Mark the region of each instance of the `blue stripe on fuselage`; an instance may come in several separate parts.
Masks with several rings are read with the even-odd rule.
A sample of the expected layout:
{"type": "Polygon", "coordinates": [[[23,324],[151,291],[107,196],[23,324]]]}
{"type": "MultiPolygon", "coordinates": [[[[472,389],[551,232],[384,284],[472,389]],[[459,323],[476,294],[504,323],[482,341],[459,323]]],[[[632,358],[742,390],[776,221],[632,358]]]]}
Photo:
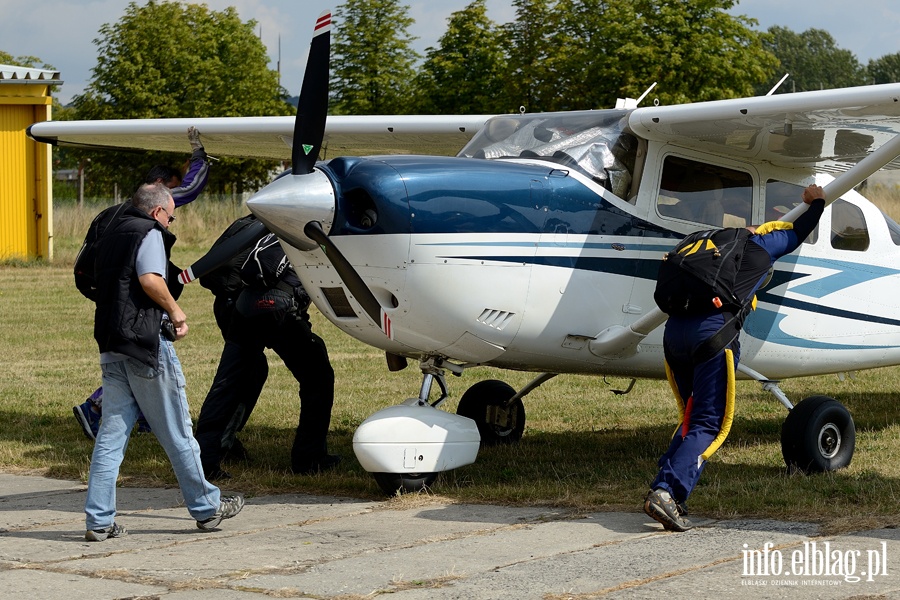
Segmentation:
{"type": "MultiPolygon", "coordinates": [[[[659,266],[659,259],[609,256],[568,256],[540,255],[541,248],[566,248],[613,251],[611,242],[601,243],[537,243],[539,256],[467,255],[444,255],[440,258],[501,262],[510,262],[572,269],[634,277],[655,281],[659,266]]],[[[792,254],[778,261],[798,267],[828,268],[838,272],[790,288],[791,293],[819,299],[829,294],[857,284],[892,275],[900,274],[900,270],[849,262],[798,256],[792,254]]],[[[812,273],[776,270],[768,286],[757,293],[759,302],[827,316],[869,323],[900,327],[900,320],[825,306],[817,302],[785,297],[771,291],[791,282],[813,277],[812,273]]],[[[835,344],[796,337],[783,331],[780,325],[786,315],[759,307],[748,319],[744,329],[751,336],[789,346],[816,349],[874,349],[894,346],[872,345],[835,344]]],[[[535,242],[473,242],[420,244],[432,246],[479,247],[535,247],[535,242]]],[[[662,242],[642,245],[626,245],[627,250],[638,251],[666,252],[674,246],[662,242]]]]}

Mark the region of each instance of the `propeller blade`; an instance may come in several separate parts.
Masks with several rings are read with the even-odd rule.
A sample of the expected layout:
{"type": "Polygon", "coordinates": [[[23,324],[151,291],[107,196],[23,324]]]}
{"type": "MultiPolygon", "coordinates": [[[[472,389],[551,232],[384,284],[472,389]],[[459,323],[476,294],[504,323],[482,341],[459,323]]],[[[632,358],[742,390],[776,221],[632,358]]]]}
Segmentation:
{"type": "Polygon", "coordinates": [[[270,232],[261,221],[256,221],[220,244],[212,248],[203,256],[186,269],[181,272],[179,279],[183,285],[209,273],[225,263],[243,250],[253,245],[260,239],[270,232]]]}
{"type": "Polygon", "coordinates": [[[307,237],[319,244],[325,254],[350,292],[372,320],[392,340],[393,334],[390,317],[386,314],[381,305],[367,286],[355,269],[328,237],[320,223],[316,221],[310,221],[304,228],[304,232],[307,237]]]}
{"type": "Polygon", "coordinates": [[[327,9],[317,19],[311,44],[305,73],[298,102],[298,107],[294,129],[292,153],[292,172],[296,175],[307,174],[312,172],[323,142],[328,106],[331,12],[327,9]]]}

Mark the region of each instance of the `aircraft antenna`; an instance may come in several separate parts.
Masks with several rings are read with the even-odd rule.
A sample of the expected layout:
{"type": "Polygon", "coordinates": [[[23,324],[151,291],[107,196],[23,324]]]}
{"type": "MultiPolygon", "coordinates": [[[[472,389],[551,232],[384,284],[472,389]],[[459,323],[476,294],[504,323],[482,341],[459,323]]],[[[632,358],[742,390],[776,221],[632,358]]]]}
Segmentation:
{"type": "Polygon", "coordinates": [[[789,73],[785,73],[785,74],[778,82],[775,86],[770,89],[766,96],[771,96],[783,83],[789,76],[789,73]]]}
{"type": "MultiPolygon", "coordinates": [[[[628,98],[618,98],[615,107],[617,109],[624,109],[628,110],[635,109],[640,103],[658,83],[654,82],[638,99],[628,98]]],[[[654,103],[658,105],[658,100],[654,103]]]]}
{"type": "Polygon", "coordinates": [[[657,84],[657,82],[653,82],[637,100],[636,99],[635,105],[639,105],[642,101],[657,84]]]}

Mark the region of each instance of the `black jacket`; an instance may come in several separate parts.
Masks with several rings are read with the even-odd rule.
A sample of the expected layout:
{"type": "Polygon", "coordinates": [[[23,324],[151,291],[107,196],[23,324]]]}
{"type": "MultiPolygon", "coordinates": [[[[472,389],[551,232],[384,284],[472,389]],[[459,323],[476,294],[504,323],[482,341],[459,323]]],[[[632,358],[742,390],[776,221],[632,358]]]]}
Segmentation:
{"type": "Polygon", "coordinates": [[[122,214],[109,225],[96,242],[95,279],[97,283],[94,335],[101,353],[110,351],[124,354],[156,369],[158,365],[159,337],[163,311],[144,291],[139,281],[135,264],[137,251],[142,241],[152,229],[157,228],[162,232],[167,261],[176,238],[149,215],[129,205],[122,214]]]}

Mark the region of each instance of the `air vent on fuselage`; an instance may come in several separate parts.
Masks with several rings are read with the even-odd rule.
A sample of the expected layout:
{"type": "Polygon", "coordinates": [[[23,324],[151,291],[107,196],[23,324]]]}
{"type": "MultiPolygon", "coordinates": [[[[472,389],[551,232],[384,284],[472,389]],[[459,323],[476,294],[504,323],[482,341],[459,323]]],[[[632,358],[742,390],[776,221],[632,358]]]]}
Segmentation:
{"type": "Polygon", "coordinates": [[[508,323],[511,320],[515,313],[494,309],[485,309],[477,319],[477,321],[488,326],[501,331],[508,323]]]}
{"type": "Polygon", "coordinates": [[[351,305],[347,296],[342,287],[334,287],[332,288],[320,288],[326,300],[335,316],[343,318],[357,316],[351,305]]]}

